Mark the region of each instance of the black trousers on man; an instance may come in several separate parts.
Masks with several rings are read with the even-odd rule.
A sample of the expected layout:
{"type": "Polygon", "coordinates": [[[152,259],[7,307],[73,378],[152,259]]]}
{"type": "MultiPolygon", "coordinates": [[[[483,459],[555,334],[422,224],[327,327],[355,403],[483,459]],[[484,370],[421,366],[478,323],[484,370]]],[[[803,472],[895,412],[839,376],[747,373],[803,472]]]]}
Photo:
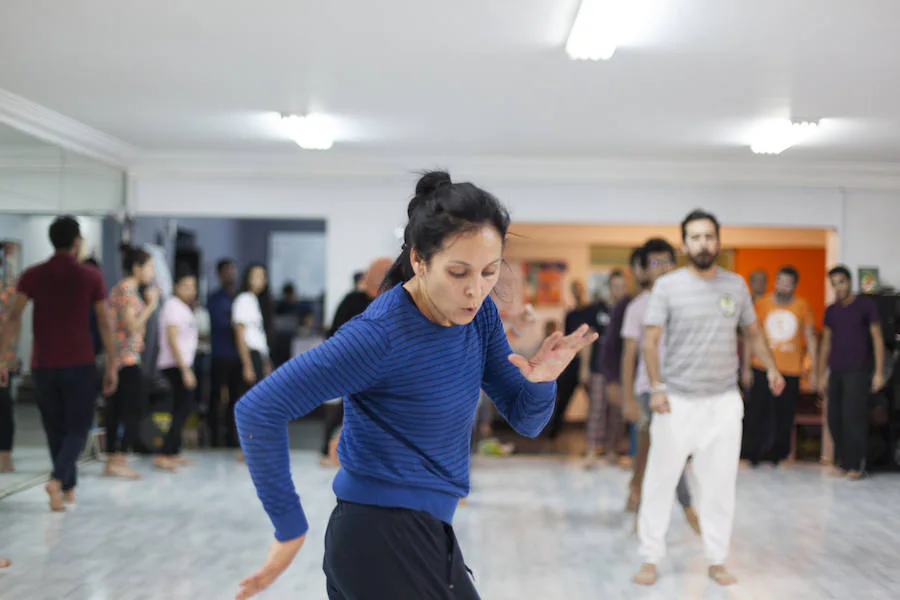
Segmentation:
{"type": "Polygon", "coordinates": [[[827,413],[828,425],[833,439],[834,453],[834,465],[844,470],[862,472],[867,449],[869,402],[873,369],[865,368],[856,370],[832,370],[829,379],[827,413]]]}
{"type": "Polygon", "coordinates": [[[41,369],[33,369],[32,376],[35,386],[37,401],[48,442],[53,465],[52,478],[60,481],[64,492],[73,489],[77,482],[77,463],[84,449],[94,417],[97,395],[97,368],[92,364],[87,366],[41,369]]]}
{"type": "Polygon", "coordinates": [[[339,501],[331,516],[325,535],[324,569],[329,600],[480,600],[466,566],[452,527],[425,512],[400,508],[389,508],[339,501]]]}
{"type": "Polygon", "coordinates": [[[798,376],[784,376],[785,388],[780,396],[774,396],[769,388],[767,373],[754,367],[753,371],[754,379],[750,394],[747,417],[747,459],[755,466],[764,461],[769,461],[776,465],[790,456],[791,440],[800,392],[798,376]]]}

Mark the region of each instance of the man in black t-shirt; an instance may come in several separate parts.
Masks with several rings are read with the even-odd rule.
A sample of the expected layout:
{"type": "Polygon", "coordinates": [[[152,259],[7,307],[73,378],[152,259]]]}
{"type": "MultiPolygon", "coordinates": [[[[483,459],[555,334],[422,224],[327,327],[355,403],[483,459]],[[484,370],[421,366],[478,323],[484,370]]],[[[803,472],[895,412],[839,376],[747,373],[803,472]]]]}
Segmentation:
{"type": "Polygon", "coordinates": [[[594,357],[600,350],[604,334],[609,321],[609,311],[606,303],[600,300],[590,304],[586,304],[586,292],[583,284],[579,281],[574,281],[571,290],[577,306],[565,316],[565,335],[569,335],[578,329],[581,325],[586,324],[599,333],[600,337],[591,347],[587,365],[582,365],[583,357],[578,354],[563,372],[557,380],[558,388],[557,400],[548,431],[548,435],[551,440],[555,440],[559,435],[564,424],[564,415],[575,392],[579,387],[587,384],[587,375],[582,374],[583,366],[592,366],[595,362],[594,357]]]}

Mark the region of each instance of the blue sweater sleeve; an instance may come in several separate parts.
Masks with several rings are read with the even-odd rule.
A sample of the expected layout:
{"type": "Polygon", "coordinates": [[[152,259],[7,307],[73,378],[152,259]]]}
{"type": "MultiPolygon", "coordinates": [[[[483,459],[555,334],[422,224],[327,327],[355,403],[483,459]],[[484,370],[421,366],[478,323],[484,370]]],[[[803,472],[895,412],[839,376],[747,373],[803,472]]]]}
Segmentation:
{"type": "Polygon", "coordinates": [[[390,337],[380,324],[365,318],[358,318],[348,323],[333,337],[309,351],[290,360],[247,392],[236,405],[235,418],[245,459],[258,495],[275,529],[275,537],[280,541],[291,540],[304,534],[309,527],[291,478],[287,424],[306,414],[325,401],[363,391],[378,381],[390,350],[390,337]]]}
{"type": "Polygon", "coordinates": [[[485,367],[482,388],[494,403],[497,409],[517,432],[528,437],[536,437],[548,423],[552,415],[556,393],[556,382],[531,383],[524,377],[516,366],[509,362],[508,356],[513,353],[497,309],[489,297],[484,303],[486,332],[485,367]]]}

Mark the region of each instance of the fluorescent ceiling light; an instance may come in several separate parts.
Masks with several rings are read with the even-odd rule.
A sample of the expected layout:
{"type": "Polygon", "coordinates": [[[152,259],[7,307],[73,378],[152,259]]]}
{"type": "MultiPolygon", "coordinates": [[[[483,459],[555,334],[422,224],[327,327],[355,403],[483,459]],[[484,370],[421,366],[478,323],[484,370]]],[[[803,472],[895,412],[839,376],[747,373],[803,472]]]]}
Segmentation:
{"type": "Polygon", "coordinates": [[[614,54],[618,41],[617,33],[622,25],[629,2],[628,0],[581,0],[580,5],[570,32],[566,46],[566,51],[573,60],[608,60],[614,54]]]}
{"type": "Polygon", "coordinates": [[[290,137],[302,148],[312,150],[326,150],[332,148],[334,141],[333,127],[328,118],[322,115],[313,114],[305,116],[282,115],[282,124],[290,137]]]}
{"type": "Polygon", "coordinates": [[[818,130],[818,122],[792,122],[787,119],[780,119],[767,122],[755,132],[750,147],[753,152],[759,154],[779,154],[791,147],[807,139],[818,130]]]}

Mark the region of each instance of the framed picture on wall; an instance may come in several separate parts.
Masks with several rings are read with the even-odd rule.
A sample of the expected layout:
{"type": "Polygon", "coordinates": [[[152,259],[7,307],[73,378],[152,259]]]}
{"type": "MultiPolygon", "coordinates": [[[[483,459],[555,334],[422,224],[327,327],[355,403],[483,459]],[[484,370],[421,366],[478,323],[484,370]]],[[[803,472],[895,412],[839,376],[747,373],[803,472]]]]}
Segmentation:
{"type": "Polygon", "coordinates": [[[609,286],[609,277],[613,267],[604,267],[602,268],[592,268],[589,272],[587,278],[586,286],[589,297],[593,300],[601,299],[607,301],[609,286]]]}
{"type": "Polygon", "coordinates": [[[876,293],[880,287],[879,267],[860,267],[858,270],[858,275],[859,285],[861,293],[867,294],[876,293]]]}
{"type": "Polygon", "coordinates": [[[568,266],[563,262],[523,262],[524,296],[525,302],[538,306],[556,306],[562,304],[564,295],[563,291],[565,275],[568,266]]]}

